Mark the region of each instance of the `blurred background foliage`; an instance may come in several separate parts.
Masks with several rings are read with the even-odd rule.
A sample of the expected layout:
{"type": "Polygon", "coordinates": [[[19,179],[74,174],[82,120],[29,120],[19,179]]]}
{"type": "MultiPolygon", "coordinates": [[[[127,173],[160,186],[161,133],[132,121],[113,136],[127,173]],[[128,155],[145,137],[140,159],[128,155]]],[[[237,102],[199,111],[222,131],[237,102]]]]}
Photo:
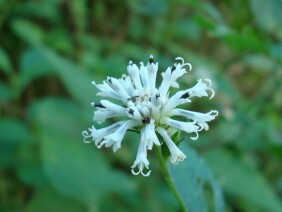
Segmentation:
{"type": "Polygon", "coordinates": [[[129,59],[137,63],[148,60],[148,56],[153,53],[161,71],[174,63],[174,57],[180,56],[193,65],[193,70],[180,82],[183,88],[193,86],[198,78],[211,78],[217,94],[212,101],[202,98],[185,107],[206,113],[211,109],[217,109],[221,114],[211,125],[211,130],[201,133],[197,142],[187,139],[181,143],[188,157],[180,166],[171,167],[171,171],[184,198],[192,211],[212,211],[213,206],[223,204],[221,197],[216,194],[222,189],[226,211],[282,211],[282,96],[282,75],[281,71],[282,57],[282,0],[228,0],[224,1],[172,0],[21,0],[0,0],[0,166],[0,211],[159,211],[180,211],[179,205],[169,190],[162,177],[158,163],[153,153],[149,153],[150,167],[153,171],[149,178],[131,176],[130,172],[137,150],[139,136],[133,133],[127,134],[120,151],[115,154],[109,149],[97,150],[94,145],[83,145],[81,132],[92,124],[93,109],[89,103],[99,99],[90,81],[101,82],[107,75],[119,77],[125,72],[129,59]]]}

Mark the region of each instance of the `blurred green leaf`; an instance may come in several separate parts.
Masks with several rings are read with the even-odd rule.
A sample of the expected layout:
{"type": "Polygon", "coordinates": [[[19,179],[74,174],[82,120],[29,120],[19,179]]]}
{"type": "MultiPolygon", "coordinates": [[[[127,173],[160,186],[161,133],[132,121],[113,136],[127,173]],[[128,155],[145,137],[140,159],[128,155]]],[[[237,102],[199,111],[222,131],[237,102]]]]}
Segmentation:
{"type": "Polygon", "coordinates": [[[52,66],[50,65],[49,61],[45,58],[40,49],[30,49],[26,51],[25,51],[22,56],[20,62],[20,78],[22,86],[22,87],[26,87],[30,82],[38,78],[46,76],[55,73],[52,66]]]}
{"type": "Polygon", "coordinates": [[[27,20],[21,19],[17,19],[19,20],[14,20],[11,25],[14,32],[22,39],[29,44],[33,46],[38,46],[42,44],[43,43],[44,35],[45,35],[42,29],[36,25],[31,22],[27,20]]]}
{"type": "Polygon", "coordinates": [[[282,23],[282,16],[281,11],[282,5],[282,1],[278,0],[270,0],[266,1],[262,0],[251,0],[250,2],[250,6],[252,10],[255,20],[259,26],[260,27],[264,30],[275,34],[282,38],[282,31],[281,27],[282,23]]]}
{"type": "Polygon", "coordinates": [[[220,212],[224,210],[224,202],[222,194],[221,188],[218,183],[213,176],[209,168],[203,159],[191,148],[187,145],[182,144],[184,145],[180,145],[180,148],[187,157],[187,158],[184,162],[180,163],[176,166],[174,165],[170,165],[170,171],[178,191],[181,195],[183,199],[189,210],[193,212],[200,211],[216,211],[220,212]],[[214,201],[212,205],[212,209],[208,207],[209,203],[207,197],[205,200],[205,193],[208,185],[211,191],[214,201]]]}
{"type": "Polygon", "coordinates": [[[168,4],[166,1],[156,0],[139,0],[135,1],[127,1],[127,2],[129,5],[131,10],[136,13],[148,16],[154,16],[161,13],[165,12],[168,8],[168,4]]]}
{"type": "Polygon", "coordinates": [[[58,55],[54,52],[47,49],[40,48],[36,49],[32,49],[26,52],[23,57],[21,63],[21,67],[22,83],[24,86],[33,80],[39,77],[45,76],[53,73],[57,75],[71,95],[80,102],[85,105],[89,105],[92,100],[95,99],[95,87],[91,83],[93,77],[80,67],[76,65],[70,61],[58,55]]]}
{"type": "Polygon", "coordinates": [[[23,4],[21,6],[17,12],[26,16],[39,19],[45,19],[46,21],[54,23],[54,24],[59,22],[60,20],[59,7],[62,2],[62,0],[47,0],[49,1],[44,0],[42,1],[27,1],[23,4]]]}
{"type": "Polygon", "coordinates": [[[275,66],[273,59],[265,55],[259,54],[252,54],[254,55],[249,55],[244,58],[244,61],[246,65],[258,70],[263,70],[268,71],[272,70],[275,66]]]}
{"type": "Polygon", "coordinates": [[[209,15],[209,17],[215,21],[215,24],[216,22],[219,26],[219,24],[223,24],[225,22],[223,17],[217,7],[212,4],[208,2],[202,2],[201,5],[202,8],[205,13],[209,15]]]}
{"type": "Polygon", "coordinates": [[[30,133],[25,125],[25,123],[19,120],[12,118],[5,118],[1,117],[0,122],[0,153],[1,157],[0,158],[0,167],[10,167],[17,166],[18,164],[18,149],[21,143],[22,144],[26,144],[31,140],[31,136],[30,133]]]}
{"type": "Polygon", "coordinates": [[[31,136],[24,122],[21,121],[13,118],[1,118],[0,121],[0,142],[11,144],[15,144],[25,142],[29,142],[31,138],[31,136]]]}
{"type": "Polygon", "coordinates": [[[255,50],[259,51],[266,52],[267,48],[266,49],[266,44],[262,42],[261,41],[255,34],[247,32],[230,32],[224,35],[223,36],[223,40],[233,49],[239,51],[248,50],[255,50]]]}
{"type": "Polygon", "coordinates": [[[49,62],[53,69],[61,80],[68,91],[74,98],[85,105],[89,105],[89,104],[95,97],[95,87],[90,83],[93,79],[93,77],[80,67],[76,65],[70,61],[60,56],[53,52],[46,49],[42,51],[43,57],[45,57],[49,62]]]}
{"type": "Polygon", "coordinates": [[[282,42],[271,45],[270,49],[270,53],[273,58],[278,60],[282,61],[282,43],[280,43],[282,42]]]}
{"type": "Polygon", "coordinates": [[[17,157],[16,151],[16,147],[18,147],[14,145],[10,145],[6,143],[0,141],[0,156],[1,154],[0,161],[0,166],[1,170],[3,168],[11,167],[15,166],[17,161],[15,159],[16,155],[17,157]]]}
{"type": "Polygon", "coordinates": [[[31,144],[20,145],[17,151],[17,154],[20,162],[17,165],[17,173],[20,180],[25,184],[36,188],[43,187],[49,185],[49,182],[45,173],[42,166],[42,160],[39,149],[40,143],[36,141],[35,141],[31,144]]]}
{"type": "Polygon", "coordinates": [[[10,74],[12,70],[12,66],[8,55],[5,50],[1,47],[0,48],[0,71],[1,71],[6,74],[10,74]]]}
{"type": "Polygon", "coordinates": [[[111,192],[119,193],[126,192],[134,191],[134,185],[129,177],[121,173],[110,168],[107,162],[93,145],[87,145],[82,142],[81,127],[83,123],[82,119],[83,115],[80,109],[72,103],[64,100],[54,99],[48,99],[36,103],[31,109],[31,113],[40,129],[40,136],[42,143],[42,153],[44,168],[48,177],[56,189],[68,196],[75,198],[84,202],[90,208],[94,207],[98,200],[111,192]]]}
{"type": "Polygon", "coordinates": [[[75,51],[75,46],[73,46],[71,36],[64,28],[58,28],[60,29],[55,29],[51,31],[46,39],[46,44],[50,49],[50,46],[54,50],[58,51],[65,54],[71,54],[75,51]]]}
{"type": "Polygon", "coordinates": [[[2,102],[5,102],[9,100],[13,97],[13,94],[10,88],[6,85],[0,82],[0,105],[1,107],[2,102]]]}
{"type": "Polygon", "coordinates": [[[81,212],[86,210],[81,203],[78,202],[73,199],[63,196],[52,189],[48,188],[44,189],[38,190],[31,200],[28,205],[27,211],[30,212],[35,212],[42,211],[40,212],[60,211],[77,212],[81,211],[81,212]]]}
{"type": "Polygon", "coordinates": [[[263,210],[268,211],[282,211],[282,207],[280,201],[275,195],[269,184],[266,180],[255,168],[247,160],[231,154],[229,151],[220,149],[208,151],[205,155],[205,157],[208,163],[212,168],[212,169],[219,178],[225,190],[229,193],[236,196],[244,199],[258,206],[263,210]]]}

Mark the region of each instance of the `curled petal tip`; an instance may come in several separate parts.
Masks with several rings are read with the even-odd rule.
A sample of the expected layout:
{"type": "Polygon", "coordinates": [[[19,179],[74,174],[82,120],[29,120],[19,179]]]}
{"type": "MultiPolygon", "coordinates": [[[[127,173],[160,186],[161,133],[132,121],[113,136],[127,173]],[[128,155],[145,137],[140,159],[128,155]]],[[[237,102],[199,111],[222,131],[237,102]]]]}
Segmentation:
{"type": "Polygon", "coordinates": [[[150,169],[145,175],[142,170],[141,173],[144,177],[148,177],[150,175],[151,171],[150,169]]]}

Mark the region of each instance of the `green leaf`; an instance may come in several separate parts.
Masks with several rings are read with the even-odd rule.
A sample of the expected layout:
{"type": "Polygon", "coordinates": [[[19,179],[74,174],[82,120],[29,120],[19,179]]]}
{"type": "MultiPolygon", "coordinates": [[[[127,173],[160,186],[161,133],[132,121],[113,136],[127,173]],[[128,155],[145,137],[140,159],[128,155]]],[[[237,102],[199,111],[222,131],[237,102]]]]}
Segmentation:
{"type": "Polygon", "coordinates": [[[0,71],[4,72],[6,74],[10,74],[12,70],[12,66],[8,55],[5,50],[1,47],[0,48],[0,71]]]}
{"type": "Polygon", "coordinates": [[[0,121],[0,143],[16,144],[19,143],[25,142],[29,142],[31,138],[31,136],[24,122],[21,121],[16,119],[5,118],[1,118],[0,121]]]}
{"type": "Polygon", "coordinates": [[[52,66],[51,66],[49,62],[46,58],[42,53],[41,49],[30,49],[23,53],[23,54],[20,61],[20,72],[21,86],[23,87],[27,86],[30,82],[41,77],[43,77],[55,73],[52,66]]]}
{"type": "Polygon", "coordinates": [[[223,40],[233,49],[238,51],[242,51],[244,50],[248,51],[251,50],[255,50],[259,51],[266,52],[266,44],[261,41],[255,34],[247,32],[241,33],[233,32],[231,33],[227,33],[227,34],[223,36],[223,40]]]}
{"type": "Polygon", "coordinates": [[[26,86],[29,82],[39,77],[45,76],[51,74],[55,74],[60,79],[67,90],[74,98],[85,105],[90,105],[90,102],[97,98],[95,94],[95,87],[91,83],[94,77],[87,73],[83,68],[78,66],[65,58],[58,55],[54,52],[48,49],[40,48],[36,48],[30,50],[25,53],[21,61],[22,86],[26,86]]]}
{"type": "Polygon", "coordinates": [[[43,187],[50,184],[43,170],[41,156],[39,151],[35,151],[35,149],[38,150],[39,144],[36,139],[34,143],[22,145],[18,148],[17,153],[20,163],[17,164],[17,172],[18,176],[22,183],[23,183],[30,186],[35,188],[42,187],[43,187]]]}
{"type": "Polygon", "coordinates": [[[81,211],[81,212],[86,210],[81,203],[78,202],[73,199],[63,196],[52,189],[49,188],[45,189],[38,190],[29,203],[27,209],[28,212],[35,212],[40,211],[42,212],[59,211],[77,212],[81,211]]]}
{"type": "Polygon", "coordinates": [[[9,87],[4,84],[3,85],[0,81],[0,94],[1,92],[0,99],[0,105],[3,103],[1,102],[5,102],[9,100],[13,97],[13,93],[9,87]]]}
{"type": "Polygon", "coordinates": [[[14,32],[22,39],[29,44],[34,46],[38,46],[42,44],[43,40],[45,34],[43,33],[42,29],[31,22],[26,20],[22,20],[18,19],[20,20],[14,20],[11,25],[14,32]]]}
{"type": "Polygon", "coordinates": [[[272,71],[275,66],[275,64],[272,58],[266,56],[261,54],[252,54],[254,55],[249,55],[244,58],[244,62],[246,65],[251,67],[255,69],[267,71],[272,71]]]}
{"type": "Polygon", "coordinates": [[[174,165],[170,165],[170,171],[178,191],[182,197],[189,210],[193,212],[196,211],[218,211],[220,212],[224,210],[224,202],[222,194],[221,188],[218,183],[213,176],[209,168],[203,159],[191,148],[187,145],[181,144],[180,148],[187,157],[187,159],[176,166],[174,165]],[[213,197],[214,202],[211,207],[214,209],[208,208],[209,200],[211,199],[205,198],[205,192],[207,192],[207,185],[213,197]]]}
{"type": "Polygon", "coordinates": [[[278,0],[267,0],[269,1],[261,0],[250,0],[250,4],[255,20],[259,26],[260,27],[264,30],[268,32],[271,32],[277,35],[281,38],[282,38],[282,32],[281,28],[282,22],[282,15],[281,13],[282,1],[278,0]]]}
{"type": "Polygon", "coordinates": [[[60,56],[53,52],[46,49],[42,50],[43,57],[49,62],[49,63],[53,68],[53,69],[58,76],[61,80],[68,91],[75,99],[84,104],[89,105],[91,101],[95,98],[95,88],[91,83],[94,77],[89,74],[83,69],[70,61],[60,56]]]}
{"type": "Polygon", "coordinates": [[[245,159],[239,157],[232,154],[226,150],[221,149],[217,150],[213,150],[206,153],[205,157],[209,164],[212,168],[215,173],[219,178],[225,190],[230,194],[248,201],[254,205],[259,207],[265,211],[282,211],[282,206],[278,199],[275,195],[271,187],[264,177],[258,172],[252,164],[245,159]]]}
{"type": "Polygon", "coordinates": [[[17,166],[18,164],[18,150],[20,145],[22,144],[26,144],[31,140],[31,136],[27,128],[23,122],[19,120],[15,119],[7,118],[1,118],[0,121],[0,156],[1,154],[0,161],[0,167],[10,167],[17,166]]]}
{"type": "Polygon", "coordinates": [[[31,115],[39,128],[40,139],[42,146],[42,155],[44,167],[47,176],[55,188],[66,195],[82,201],[90,208],[94,207],[99,199],[112,192],[120,193],[133,191],[134,185],[130,178],[122,173],[110,168],[105,158],[100,153],[94,145],[87,145],[82,142],[81,127],[84,127],[83,115],[80,109],[75,105],[65,100],[55,99],[48,99],[35,103],[31,109],[31,115]]]}

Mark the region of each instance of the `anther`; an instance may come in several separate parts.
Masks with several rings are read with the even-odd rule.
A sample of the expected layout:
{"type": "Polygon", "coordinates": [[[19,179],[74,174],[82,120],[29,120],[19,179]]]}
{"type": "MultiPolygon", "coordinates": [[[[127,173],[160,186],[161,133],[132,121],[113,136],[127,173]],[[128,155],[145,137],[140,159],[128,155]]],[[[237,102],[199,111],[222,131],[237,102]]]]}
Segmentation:
{"type": "Polygon", "coordinates": [[[112,84],[112,82],[111,77],[107,77],[107,81],[112,84]]]}
{"type": "Polygon", "coordinates": [[[190,97],[190,94],[187,92],[180,97],[181,98],[185,99],[190,97]]]}
{"type": "Polygon", "coordinates": [[[146,118],[142,119],[142,123],[145,124],[146,124],[150,123],[151,119],[148,117],[144,117],[146,118]]]}
{"type": "Polygon", "coordinates": [[[158,92],[156,95],[156,101],[160,96],[160,94],[158,92]]]}
{"type": "Polygon", "coordinates": [[[91,106],[94,106],[100,108],[104,108],[106,107],[101,104],[102,103],[97,103],[93,102],[92,101],[91,106]]]}
{"type": "Polygon", "coordinates": [[[150,55],[149,60],[150,65],[151,64],[155,62],[154,61],[153,55],[150,55]]]}
{"type": "Polygon", "coordinates": [[[128,113],[132,115],[133,117],[134,113],[134,110],[130,108],[128,108],[128,113]]]}
{"type": "Polygon", "coordinates": [[[171,69],[171,74],[174,70],[175,72],[176,67],[175,64],[174,64],[171,69]]]}

